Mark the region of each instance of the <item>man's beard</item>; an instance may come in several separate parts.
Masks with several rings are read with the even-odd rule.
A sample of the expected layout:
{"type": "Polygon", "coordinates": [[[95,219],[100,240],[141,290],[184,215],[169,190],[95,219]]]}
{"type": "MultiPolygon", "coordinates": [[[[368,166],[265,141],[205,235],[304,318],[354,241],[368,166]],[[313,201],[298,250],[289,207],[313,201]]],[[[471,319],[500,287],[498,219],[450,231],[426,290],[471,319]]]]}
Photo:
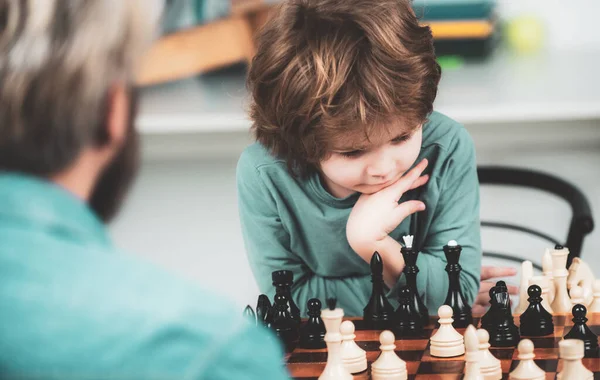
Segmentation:
{"type": "Polygon", "coordinates": [[[134,122],[137,111],[137,106],[138,100],[135,92],[130,92],[130,108],[127,134],[120,150],[112,161],[103,172],[96,183],[93,190],[88,203],[90,207],[97,215],[100,219],[106,223],[110,222],[118,213],[138,171],[140,150],[139,143],[139,136],[134,126],[134,122]]]}

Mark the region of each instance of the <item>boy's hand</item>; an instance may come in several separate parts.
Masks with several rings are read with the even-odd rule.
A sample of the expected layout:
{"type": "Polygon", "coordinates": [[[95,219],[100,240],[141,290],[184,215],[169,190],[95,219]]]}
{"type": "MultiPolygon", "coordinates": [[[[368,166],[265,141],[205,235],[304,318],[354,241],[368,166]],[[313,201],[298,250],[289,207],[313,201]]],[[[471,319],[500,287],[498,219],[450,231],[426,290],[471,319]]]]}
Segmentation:
{"type": "MultiPolygon", "coordinates": [[[[472,309],[473,314],[484,314],[490,305],[489,302],[489,291],[491,287],[495,286],[495,281],[487,281],[493,278],[511,276],[517,275],[516,269],[509,267],[502,267],[482,266],[480,278],[481,282],[479,291],[472,309]]],[[[514,295],[518,294],[519,290],[517,286],[507,285],[509,294],[514,295]]]]}
{"type": "Polygon", "coordinates": [[[425,184],[429,179],[428,175],[420,176],[429,163],[424,159],[395,183],[373,194],[365,194],[361,195],[351,212],[346,226],[347,238],[350,245],[365,261],[369,262],[373,253],[377,249],[378,243],[382,242],[405,218],[411,214],[425,209],[425,203],[415,200],[398,203],[399,200],[406,191],[416,188],[425,184]]]}

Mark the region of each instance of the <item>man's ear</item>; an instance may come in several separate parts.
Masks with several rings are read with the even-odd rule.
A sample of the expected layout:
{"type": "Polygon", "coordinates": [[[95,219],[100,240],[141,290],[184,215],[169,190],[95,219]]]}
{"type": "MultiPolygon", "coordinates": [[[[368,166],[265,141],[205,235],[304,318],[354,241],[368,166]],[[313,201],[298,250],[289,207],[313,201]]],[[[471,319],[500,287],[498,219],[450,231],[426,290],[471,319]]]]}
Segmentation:
{"type": "Polygon", "coordinates": [[[114,84],[109,91],[107,123],[106,127],[108,140],[108,144],[120,146],[126,138],[128,128],[129,112],[129,96],[126,87],[122,84],[114,84]]]}

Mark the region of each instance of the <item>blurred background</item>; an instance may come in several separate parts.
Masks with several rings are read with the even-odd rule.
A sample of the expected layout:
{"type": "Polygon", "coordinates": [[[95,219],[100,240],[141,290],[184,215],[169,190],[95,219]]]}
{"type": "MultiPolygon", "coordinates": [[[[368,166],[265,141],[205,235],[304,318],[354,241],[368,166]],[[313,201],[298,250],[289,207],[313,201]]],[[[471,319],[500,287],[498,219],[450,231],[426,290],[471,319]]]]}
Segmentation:
{"type": "MultiPolygon", "coordinates": [[[[167,0],[162,37],[151,50],[141,71],[142,94],[141,109],[137,122],[144,144],[142,170],[124,210],[110,227],[118,245],[227,295],[240,305],[255,304],[259,293],[247,263],[240,230],[236,200],[235,167],[240,153],[251,141],[246,113],[247,95],[244,84],[247,63],[253,53],[252,36],[267,16],[272,1],[214,0],[167,0]]],[[[555,175],[576,185],[588,199],[596,222],[600,220],[600,36],[596,24],[600,6],[598,0],[415,0],[413,5],[422,22],[432,27],[443,75],[435,108],[464,124],[474,138],[480,165],[501,165],[535,169],[555,175]]],[[[482,219],[529,225],[564,242],[569,226],[572,208],[556,196],[520,188],[487,187],[482,187],[482,219]]],[[[539,264],[544,250],[551,244],[520,234],[483,229],[484,249],[507,252],[539,264]]],[[[600,275],[600,233],[598,227],[585,238],[581,256],[600,275]]],[[[485,264],[505,264],[521,268],[520,264],[485,258],[485,264]]],[[[507,280],[518,285],[518,277],[507,280]]]]}

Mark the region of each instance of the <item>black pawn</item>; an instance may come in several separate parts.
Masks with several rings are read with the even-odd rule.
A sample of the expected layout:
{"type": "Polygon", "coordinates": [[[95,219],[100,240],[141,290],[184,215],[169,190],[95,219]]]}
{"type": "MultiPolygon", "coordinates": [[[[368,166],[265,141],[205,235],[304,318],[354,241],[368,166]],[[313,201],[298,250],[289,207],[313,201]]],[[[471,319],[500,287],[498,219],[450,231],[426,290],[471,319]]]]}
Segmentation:
{"type": "Polygon", "coordinates": [[[396,312],[395,320],[396,320],[393,331],[396,337],[415,337],[423,335],[423,324],[421,316],[414,308],[412,293],[411,289],[407,287],[402,287],[399,292],[399,306],[396,312]]]}
{"type": "Polygon", "coordinates": [[[510,306],[510,297],[508,291],[499,291],[497,288],[494,297],[494,301],[498,306],[498,313],[493,315],[493,325],[488,331],[490,338],[489,342],[492,347],[513,347],[517,345],[520,340],[519,331],[518,327],[515,325],[510,306]]]}
{"type": "Polygon", "coordinates": [[[416,249],[402,246],[401,251],[405,262],[405,266],[403,272],[406,278],[408,288],[411,290],[410,295],[414,310],[421,316],[423,326],[429,324],[429,313],[427,308],[419,295],[416,282],[419,269],[416,264],[419,252],[416,249]]]}
{"type": "Polygon", "coordinates": [[[243,315],[246,318],[254,325],[258,324],[257,323],[257,320],[256,315],[254,311],[250,305],[247,305],[244,310],[243,315]]]}
{"type": "Polygon", "coordinates": [[[259,295],[256,310],[257,324],[261,324],[266,327],[269,327],[272,320],[272,315],[273,311],[271,303],[269,299],[265,294],[259,295]]]}
{"type": "Polygon", "coordinates": [[[598,337],[592,332],[586,324],[588,320],[586,317],[587,310],[585,306],[580,304],[573,305],[572,312],[574,325],[569,332],[564,337],[564,339],[578,339],[584,341],[585,355],[586,358],[594,358],[598,357],[599,353],[598,337]]]}
{"type": "Polygon", "coordinates": [[[274,299],[273,309],[274,308],[273,320],[270,327],[280,339],[284,346],[286,354],[292,352],[297,345],[299,338],[298,325],[294,319],[293,319],[288,311],[288,301],[286,296],[282,294],[277,294],[274,299]]]}
{"type": "Polygon", "coordinates": [[[552,316],[541,304],[542,300],[541,294],[542,292],[540,286],[533,284],[527,289],[528,295],[529,307],[520,315],[520,332],[522,336],[541,336],[553,334],[554,330],[554,326],[552,316]]]}
{"type": "Polygon", "coordinates": [[[293,284],[293,272],[288,270],[280,270],[272,272],[272,283],[276,290],[276,295],[280,294],[285,295],[288,303],[288,307],[292,318],[299,324],[301,320],[300,315],[300,310],[295,303],[291,294],[291,288],[293,284]]]}
{"type": "Polygon", "coordinates": [[[305,325],[301,328],[299,345],[301,348],[312,349],[325,348],[326,344],[324,338],[326,331],[325,326],[320,316],[322,304],[318,299],[314,298],[309,300],[307,303],[308,315],[308,320],[305,325]]]}
{"type": "Polygon", "coordinates": [[[489,333],[494,324],[494,315],[498,315],[498,306],[495,302],[496,286],[490,288],[489,293],[490,299],[489,304],[490,302],[490,307],[486,313],[485,313],[481,319],[481,328],[487,330],[489,333]]]}
{"type": "Polygon", "coordinates": [[[384,292],[383,269],[383,263],[381,257],[377,251],[372,256],[370,263],[372,287],[372,293],[369,301],[364,310],[363,317],[366,328],[373,330],[381,330],[392,329],[393,325],[394,312],[394,308],[389,302],[384,292]]]}
{"type": "Polygon", "coordinates": [[[444,302],[445,305],[449,305],[453,310],[453,326],[456,328],[464,328],[473,323],[470,304],[469,306],[462,293],[460,282],[460,273],[462,269],[459,263],[460,255],[462,248],[459,244],[452,246],[446,244],[443,248],[447,260],[447,264],[445,269],[448,274],[449,282],[448,294],[444,302]]]}

